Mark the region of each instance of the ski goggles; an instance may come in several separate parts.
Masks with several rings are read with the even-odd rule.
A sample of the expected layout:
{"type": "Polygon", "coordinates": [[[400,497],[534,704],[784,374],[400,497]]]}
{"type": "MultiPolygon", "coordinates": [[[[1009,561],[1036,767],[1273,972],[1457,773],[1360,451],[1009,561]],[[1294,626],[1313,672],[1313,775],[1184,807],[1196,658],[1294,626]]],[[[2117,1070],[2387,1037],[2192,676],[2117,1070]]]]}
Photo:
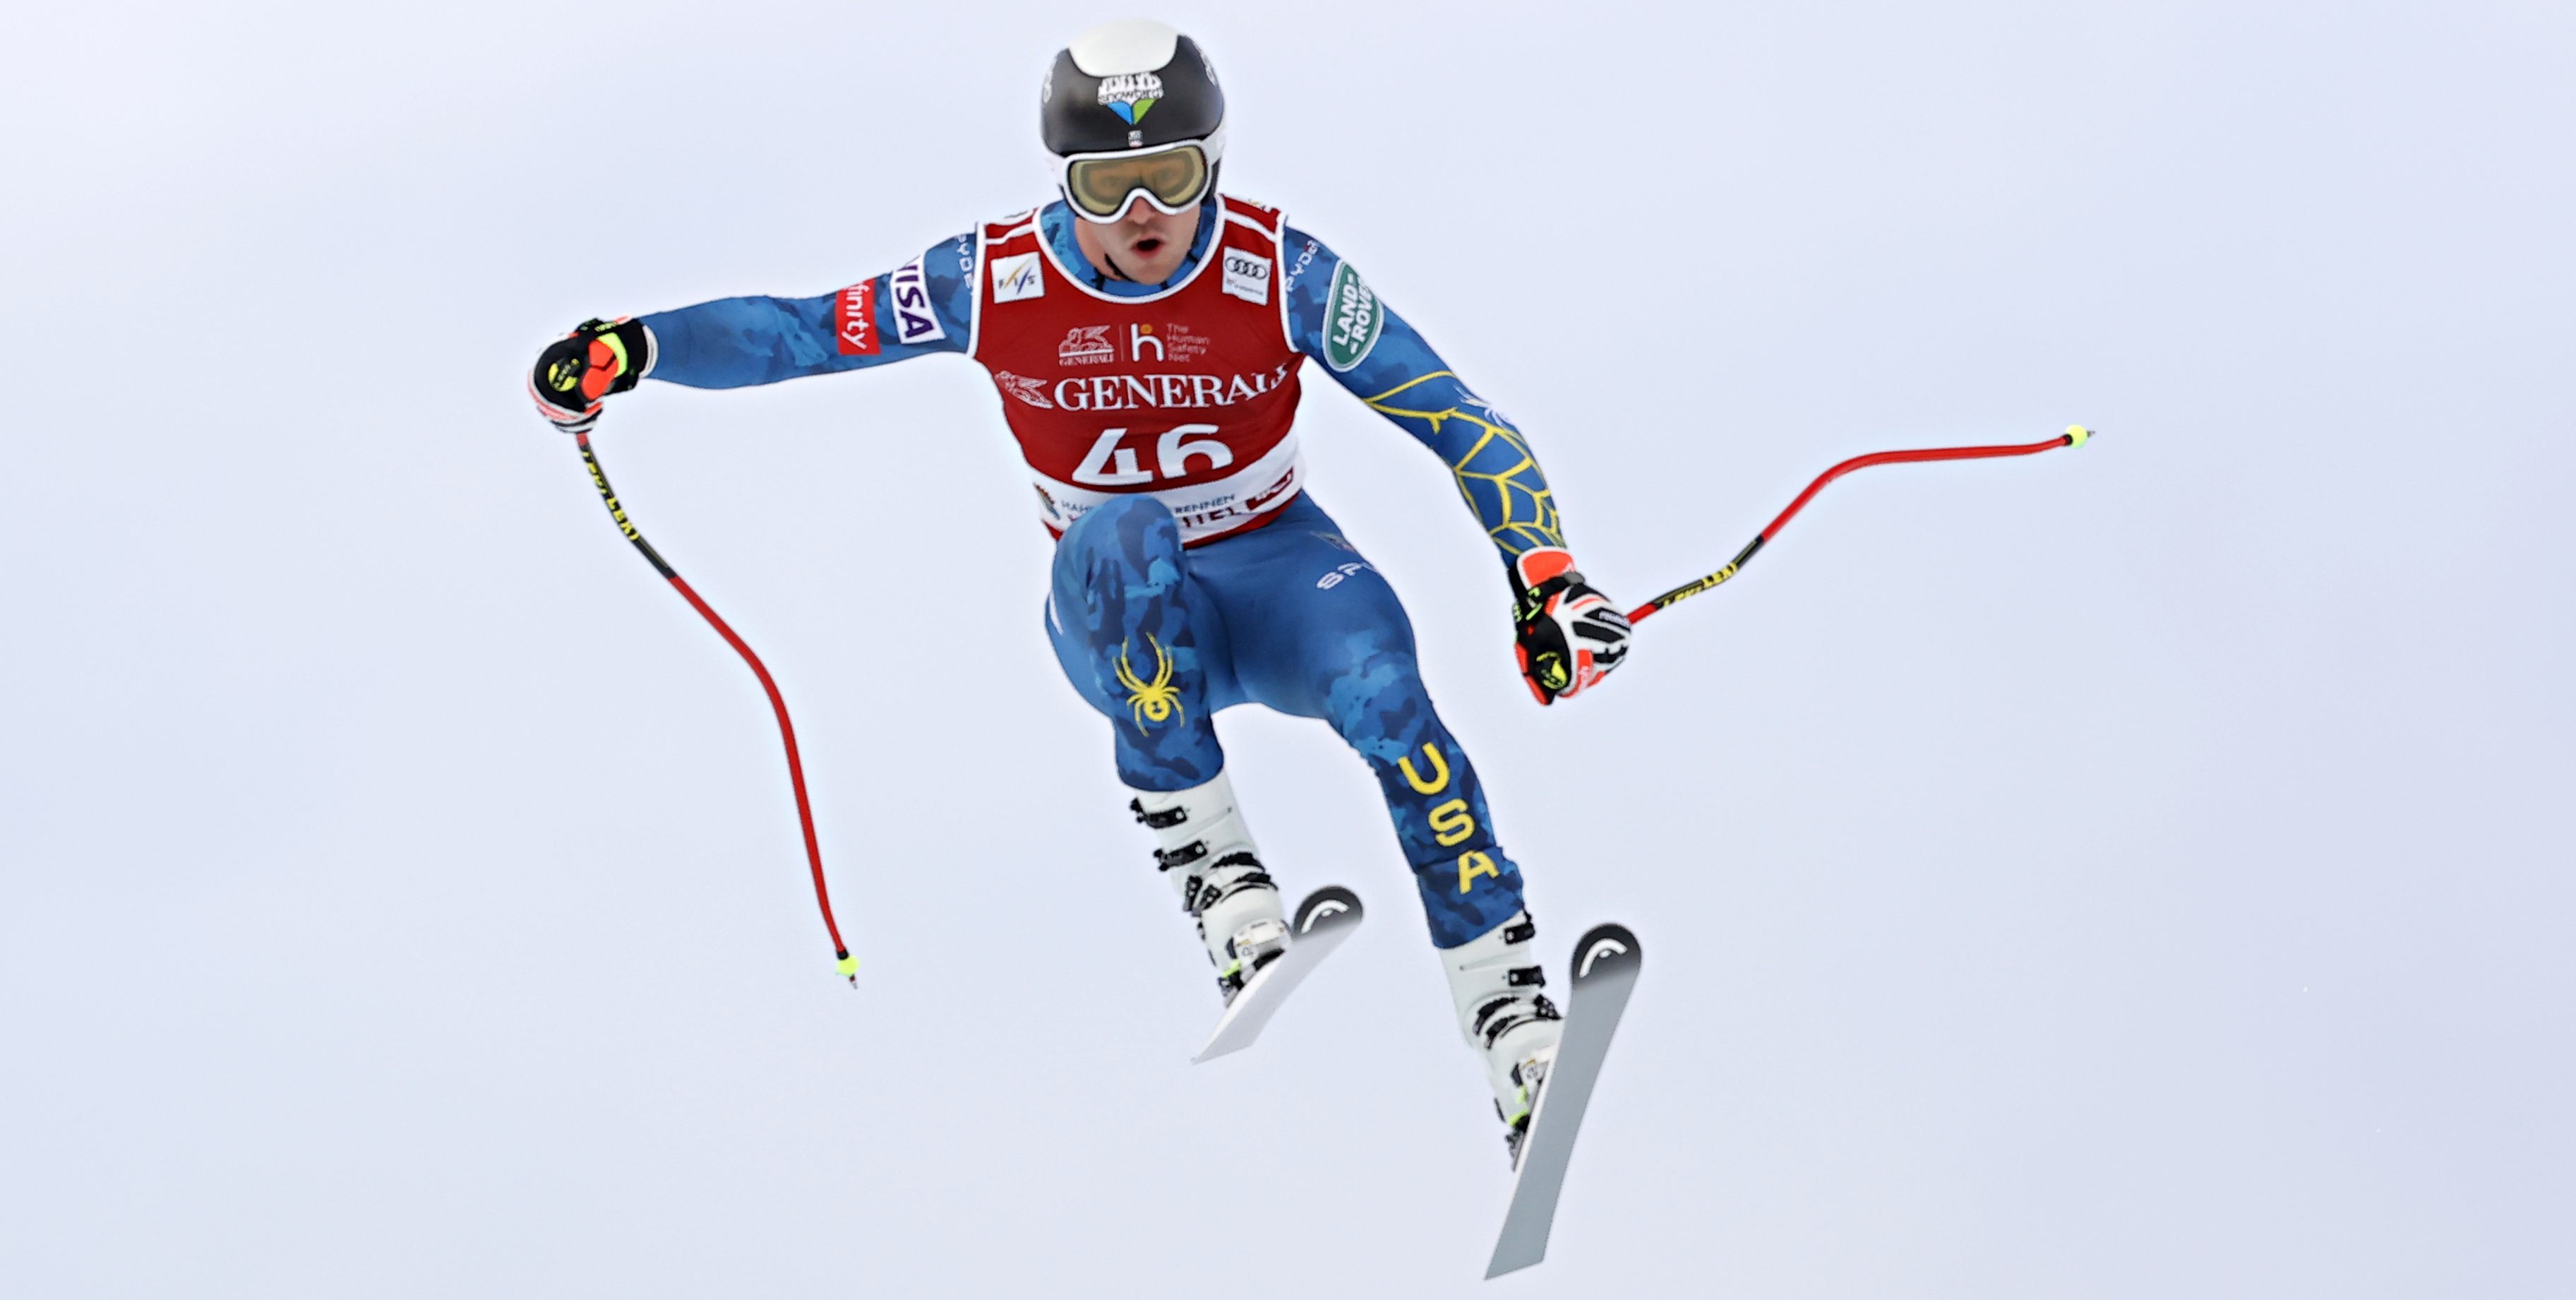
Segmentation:
{"type": "Polygon", "coordinates": [[[1060,184],[1072,208],[1086,219],[1103,225],[1118,221],[1140,197],[1164,215],[1176,215],[1205,198],[1212,186],[1216,164],[1211,151],[1198,143],[1189,143],[1154,152],[1075,156],[1062,160],[1060,184]]]}

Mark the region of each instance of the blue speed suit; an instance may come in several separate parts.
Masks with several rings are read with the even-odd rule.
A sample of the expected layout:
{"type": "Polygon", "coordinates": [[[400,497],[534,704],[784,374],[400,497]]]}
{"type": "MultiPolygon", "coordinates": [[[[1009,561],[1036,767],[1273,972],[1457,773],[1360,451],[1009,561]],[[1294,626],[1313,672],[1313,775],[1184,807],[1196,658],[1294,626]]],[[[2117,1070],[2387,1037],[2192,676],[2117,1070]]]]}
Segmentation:
{"type": "MultiPolygon", "coordinates": [[[[1086,513],[1061,536],[1053,566],[1047,630],[1067,679],[1112,724],[1119,775],[1131,788],[1179,791],[1211,781],[1224,767],[1212,716],[1246,701],[1332,724],[1376,774],[1419,889],[1434,946],[1456,948],[1523,910],[1520,871],[1499,846],[1473,765],[1438,718],[1420,678],[1410,623],[1394,592],[1307,493],[1265,526],[1184,550],[1171,513],[1150,497],[1124,497],[1086,513]],[[1152,647],[1155,662],[1136,662],[1135,646],[1152,647]]],[[[897,341],[887,276],[874,280],[879,349],[855,356],[836,347],[836,293],[801,299],[735,297],[641,318],[657,340],[651,378],[702,388],[740,387],[966,350],[975,291],[975,238],[969,234],[930,247],[919,266],[944,337],[911,344],[897,341]]],[[[1460,380],[1400,316],[1388,308],[1376,347],[1346,372],[1316,366],[1439,455],[1505,562],[1537,546],[1562,547],[1562,531],[1546,481],[1518,430],[1460,380]]],[[[1324,357],[1328,290],[1341,260],[1318,241],[1290,226],[1282,246],[1291,334],[1299,352],[1324,357]]],[[[1038,226],[1065,266],[1087,267],[1061,201],[1041,210],[1038,226]]],[[[1209,201],[1177,282],[1213,243],[1218,205],[1209,201]]],[[[1111,295],[1143,295],[1159,289],[1101,277],[1092,286],[1111,295]]]]}

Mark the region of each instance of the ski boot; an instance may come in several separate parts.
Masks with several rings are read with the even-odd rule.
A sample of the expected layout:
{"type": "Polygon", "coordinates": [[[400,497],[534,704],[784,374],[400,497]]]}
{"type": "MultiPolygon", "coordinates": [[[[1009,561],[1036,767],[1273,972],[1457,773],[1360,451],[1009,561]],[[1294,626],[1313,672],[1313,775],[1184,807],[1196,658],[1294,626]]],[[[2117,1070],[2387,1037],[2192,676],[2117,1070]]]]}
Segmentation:
{"type": "Polygon", "coordinates": [[[1532,948],[1536,924],[1525,910],[1494,929],[1461,946],[1441,951],[1464,1038],[1483,1060],[1513,1167],[1517,1168],[1535,1106],[1562,1035],[1562,1015],[1543,993],[1544,971],[1532,948]]]}
{"type": "Polygon", "coordinates": [[[1214,965],[1221,994],[1229,1005],[1251,975],[1284,954],[1290,936],[1277,887],[1262,865],[1234,800],[1228,776],[1221,771],[1213,780],[1192,789],[1167,793],[1142,792],[1129,804],[1138,821],[1153,830],[1162,845],[1154,852],[1158,867],[1172,879],[1214,965]]]}

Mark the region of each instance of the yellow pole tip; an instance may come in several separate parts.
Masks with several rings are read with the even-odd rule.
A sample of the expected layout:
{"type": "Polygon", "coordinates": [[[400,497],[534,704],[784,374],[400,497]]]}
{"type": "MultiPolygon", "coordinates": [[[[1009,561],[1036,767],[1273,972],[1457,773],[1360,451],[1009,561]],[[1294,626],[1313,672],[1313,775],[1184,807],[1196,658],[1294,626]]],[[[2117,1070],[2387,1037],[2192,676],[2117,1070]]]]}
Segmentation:
{"type": "Polygon", "coordinates": [[[858,968],[858,960],[854,956],[839,959],[836,965],[836,973],[841,976],[854,978],[856,972],[858,968]]]}
{"type": "Polygon", "coordinates": [[[2092,431],[2080,425],[2069,425],[2065,432],[2069,440],[2069,448],[2082,446],[2093,435],[2092,431]]]}

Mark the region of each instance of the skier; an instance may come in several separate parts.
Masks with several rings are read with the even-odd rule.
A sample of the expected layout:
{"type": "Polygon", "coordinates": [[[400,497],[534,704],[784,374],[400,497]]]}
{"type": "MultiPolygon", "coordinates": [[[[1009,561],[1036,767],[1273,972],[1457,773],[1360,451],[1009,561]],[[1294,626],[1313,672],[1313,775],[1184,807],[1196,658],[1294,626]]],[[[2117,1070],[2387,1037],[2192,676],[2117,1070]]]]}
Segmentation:
{"type": "Polygon", "coordinates": [[[1444,964],[1463,1036],[1482,1058],[1515,1163],[1562,1023],[1546,995],[1519,866],[1500,847],[1475,769],[1436,713],[1420,678],[1409,620],[1393,590],[1306,491],[1293,420],[1307,359],[1440,456],[1502,557],[1512,589],[1517,653],[1527,686],[1542,706],[1595,687],[1627,654],[1630,624],[1574,567],[1546,481],[1518,428],[1474,391],[1338,256],[1269,207],[1220,193],[1226,105],[1214,71],[1193,40],[1156,21],[1127,19],[1091,28],[1057,54],[1040,88],[1042,140],[1055,158],[1056,200],[939,243],[891,271],[818,298],[728,298],[664,313],[585,323],[541,352],[530,381],[540,411],[568,433],[589,430],[607,398],[649,377],[697,388],[731,388],[961,352],[987,369],[1033,478],[1043,523],[1058,540],[1044,622],[1060,666],[1076,691],[1110,721],[1117,771],[1229,999],[1290,942],[1280,898],[1231,789],[1213,720],[1219,711],[1249,701],[1332,724],[1377,776],[1444,964]]]}

